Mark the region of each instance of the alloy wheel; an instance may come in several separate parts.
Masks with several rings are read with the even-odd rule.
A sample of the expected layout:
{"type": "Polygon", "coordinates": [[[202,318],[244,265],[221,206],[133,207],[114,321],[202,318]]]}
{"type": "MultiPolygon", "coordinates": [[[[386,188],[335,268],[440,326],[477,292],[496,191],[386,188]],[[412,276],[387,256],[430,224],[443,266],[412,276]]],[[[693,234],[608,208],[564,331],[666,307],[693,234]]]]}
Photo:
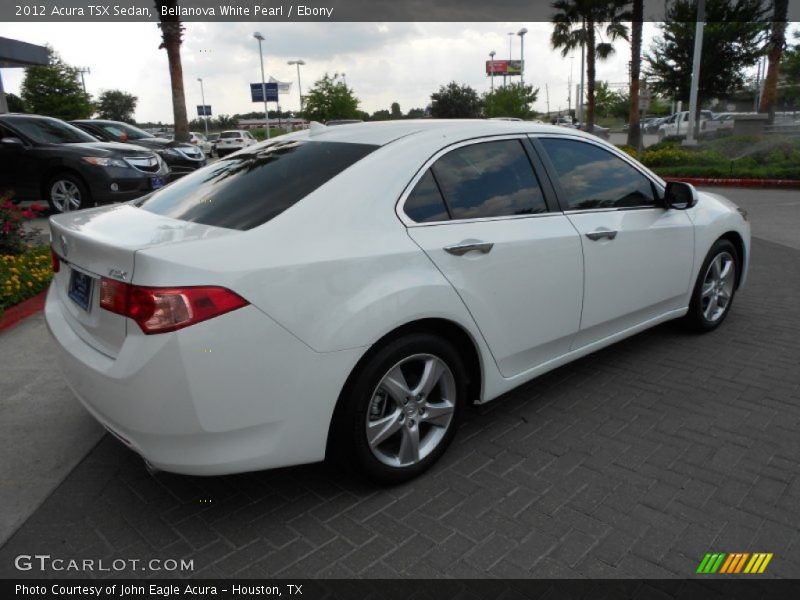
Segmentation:
{"type": "Polygon", "coordinates": [[[715,256],[709,265],[704,278],[701,290],[701,311],[706,320],[713,323],[721,319],[730,304],[733,295],[735,282],[735,262],[733,256],[727,252],[721,252],[715,256]]]}
{"type": "Polygon", "coordinates": [[[442,441],[453,421],[456,399],[456,384],[451,370],[443,360],[431,354],[416,354],[405,358],[393,366],[382,378],[371,396],[366,415],[366,434],[368,445],[373,455],[383,464],[393,467],[406,467],[419,463],[434,451],[442,441]]]}
{"type": "Polygon", "coordinates": [[[59,212],[65,212],[80,208],[81,202],[81,194],[80,190],[76,184],[69,180],[57,180],[52,184],[50,194],[52,203],[55,209],[59,212]]]}

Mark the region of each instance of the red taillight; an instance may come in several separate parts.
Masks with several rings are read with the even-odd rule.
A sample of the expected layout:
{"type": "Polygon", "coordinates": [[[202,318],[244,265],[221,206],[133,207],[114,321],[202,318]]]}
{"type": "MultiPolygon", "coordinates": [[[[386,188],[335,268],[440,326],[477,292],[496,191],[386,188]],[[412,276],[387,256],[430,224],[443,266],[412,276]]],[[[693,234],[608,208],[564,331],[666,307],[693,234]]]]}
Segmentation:
{"type": "Polygon", "coordinates": [[[102,277],[100,292],[100,307],[135,320],[145,334],[163,333],[180,329],[248,305],[247,301],[228,289],[219,287],[152,288],[133,285],[102,277]]]}
{"type": "Polygon", "coordinates": [[[52,269],[53,273],[58,273],[60,270],[60,260],[58,256],[51,247],[51,259],[52,269]]]}

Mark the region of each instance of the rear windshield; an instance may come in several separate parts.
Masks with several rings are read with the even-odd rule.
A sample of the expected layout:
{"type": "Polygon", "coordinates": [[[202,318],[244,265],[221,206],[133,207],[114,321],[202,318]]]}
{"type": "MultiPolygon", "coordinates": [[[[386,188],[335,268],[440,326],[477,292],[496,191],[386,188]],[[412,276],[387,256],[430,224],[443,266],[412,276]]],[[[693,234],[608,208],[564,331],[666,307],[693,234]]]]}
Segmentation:
{"type": "Polygon", "coordinates": [[[230,131],[228,132],[224,132],[220,134],[220,138],[235,138],[240,137],[242,136],[241,132],[235,131],[230,131]]]}
{"type": "Polygon", "coordinates": [[[347,168],[379,147],[372,145],[347,143],[292,140],[253,146],[247,151],[230,156],[186,176],[136,203],[144,210],[171,218],[231,229],[247,230],[267,222],[290,207],[347,168]]]}

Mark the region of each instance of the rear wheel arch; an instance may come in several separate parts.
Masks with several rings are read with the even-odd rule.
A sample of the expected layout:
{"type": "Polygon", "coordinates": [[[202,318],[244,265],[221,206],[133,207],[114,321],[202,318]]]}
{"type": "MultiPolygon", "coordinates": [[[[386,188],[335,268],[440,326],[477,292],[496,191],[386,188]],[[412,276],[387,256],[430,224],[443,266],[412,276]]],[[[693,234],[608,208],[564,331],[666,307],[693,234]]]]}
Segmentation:
{"type": "Polygon", "coordinates": [[[481,398],[483,381],[482,363],[477,345],[472,336],[460,325],[452,321],[441,318],[427,318],[413,321],[398,327],[387,333],[370,346],[352,369],[338,397],[329,428],[326,455],[331,455],[331,443],[336,425],[341,417],[344,399],[352,387],[357,376],[365,363],[377,352],[390,343],[406,335],[417,333],[433,334],[451,343],[458,352],[464,363],[468,376],[467,386],[469,402],[481,398]]]}

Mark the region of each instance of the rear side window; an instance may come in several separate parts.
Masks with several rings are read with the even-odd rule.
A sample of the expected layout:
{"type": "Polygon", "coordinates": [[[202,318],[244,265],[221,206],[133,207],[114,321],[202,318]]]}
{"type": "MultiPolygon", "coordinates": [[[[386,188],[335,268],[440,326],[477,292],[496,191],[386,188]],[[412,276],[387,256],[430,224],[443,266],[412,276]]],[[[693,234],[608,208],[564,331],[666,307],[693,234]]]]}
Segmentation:
{"type": "Polygon", "coordinates": [[[632,166],[613,154],[593,144],[580,141],[551,138],[541,138],[540,140],[556,170],[561,187],[566,197],[567,210],[586,210],[606,208],[620,208],[655,206],[654,189],[649,179],[632,166]]]}
{"type": "Polygon", "coordinates": [[[430,170],[428,170],[405,201],[404,210],[407,216],[417,223],[432,222],[448,220],[450,217],[438,186],[430,170]]]}
{"type": "Polygon", "coordinates": [[[443,156],[433,165],[432,169],[453,219],[469,219],[542,213],[547,211],[542,191],[527,155],[520,140],[502,140],[472,144],[456,149],[443,156]]]}
{"type": "Polygon", "coordinates": [[[171,218],[231,229],[247,230],[265,223],[281,213],[343,171],[379,147],[363,144],[293,140],[250,147],[249,151],[238,153],[188,175],[136,203],[144,210],[171,218]]]}

